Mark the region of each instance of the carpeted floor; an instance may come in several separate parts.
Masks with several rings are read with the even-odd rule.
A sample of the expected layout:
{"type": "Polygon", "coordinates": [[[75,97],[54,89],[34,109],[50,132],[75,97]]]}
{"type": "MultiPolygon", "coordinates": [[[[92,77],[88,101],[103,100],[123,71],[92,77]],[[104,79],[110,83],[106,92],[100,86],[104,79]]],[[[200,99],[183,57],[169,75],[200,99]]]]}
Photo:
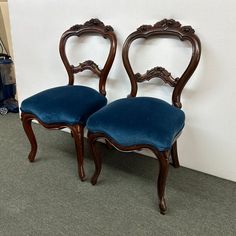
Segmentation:
{"type": "MultiPolygon", "coordinates": [[[[159,214],[157,203],[156,188],[156,174],[158,169],[157,160],[136,154],[121,153],[114,150],[107,150],[102,143],[98,145],[103,153],[104,161],[103,169],[97,186],[92,186],[88,178],[84,183],[79,180],[77,173],[74,144],[70,134],[59,131],[49,131],[36,124],[34,126],[39,146],[36,163],[29,163],[27,157],[29,150],[29,145],[20,123],[18,116],[14,114],[0,116],[0,236],[43,235],[77,235],[81,236],[126,235],[144,236],[142,235],[215,235],[236,235],[236,183],[228,181],[184,168],[175,169],[170,167],[166,193],[168,212],[165,216],[159,214]]],[[[87,176],[91,177],[94,167],[86,147],[85,168],[87,176]]]]}

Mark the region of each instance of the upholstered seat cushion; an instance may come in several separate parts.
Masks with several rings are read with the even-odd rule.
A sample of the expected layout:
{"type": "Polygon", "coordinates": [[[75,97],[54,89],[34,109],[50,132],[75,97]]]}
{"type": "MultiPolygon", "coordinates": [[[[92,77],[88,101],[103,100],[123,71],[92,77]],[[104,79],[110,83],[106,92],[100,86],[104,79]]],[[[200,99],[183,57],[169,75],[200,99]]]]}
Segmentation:
{"type": "Polygon", "coordinates": [[[21,105],[21,111],[26,113],[30,113],[36,116],[38,119],[47,124],[70,124],[68,125],[80,124],[85,125],[87,120],[90,115],[101,108],[107,104],[107,99],[95,90],[89,87],[81,86],[73,85],[75,86],[63,86],[50,89],[43,91],[24,100],[21,105]]]}
{"type": "Polygon", "coordinates": [[[134,98],[127,98],[114,101],[95,113],[88,119],[87,124],[88,130],[93,133],[99,132],[103,133],[114,140],[117,143],[123,146],[129,146],[141,144],[152,145],[160,151],[164,151],[170,149],[173,143],[178,135],[184,127],[185,116],[183,111],[159,99],[148,97],[138,97],[134,98]]]}

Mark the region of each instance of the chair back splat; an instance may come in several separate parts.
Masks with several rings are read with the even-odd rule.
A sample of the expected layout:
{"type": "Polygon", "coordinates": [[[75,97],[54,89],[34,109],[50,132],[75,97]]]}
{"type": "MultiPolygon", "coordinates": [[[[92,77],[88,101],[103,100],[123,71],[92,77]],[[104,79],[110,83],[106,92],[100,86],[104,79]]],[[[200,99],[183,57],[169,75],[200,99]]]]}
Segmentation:
{"type": "Polygon", "coordinates": [[[139,27],[136,31],[129,35],[125,42],[123,46],[122,56],[124,65],[129,77],[131,84],[131,92],[129,96],[135,97],[137,93],[137,83],[151,80],[153,78],[157,77],[161,79],[172,87],[174,87],[172,98],[172,104],[181,109],[182,105],[180,101],[181,93],[184,87],[194,72],[197,66],[200,59],[201,49],[200,39],[196,35],[194,29],[190,26],[182,26],[179,22],[172,19],[169,20],[165,19],[153,25],[143,25],[139,27]],[[157,66],[149,70],[144,74],[134,73],[131,66],[128,55],[130,46],[133,41],[137,39],[142,38],[146,39],[155,36],[155,37],[162,36],[173,36],[177,37],[184,42],[186,40],[190,42],[192,46],[192,54],[191,59],[186,69],[182,75],[178,78],[174,78],[165,68],[157,66]]]}
{"type": "Polygon", "coordinates": [[[165,215],[167,208],[164,196],[170,160],[175,168],[180,167],[179,163],[177,149],[177,140],[183,130],[185,122],[185,113],[180,109],[182,106],[180,99],[182,90],[194,72],[199,62],[201,51],[201,45],[199,40],[191,26],[182,26],[178,21],[165,19],[153,25],[142,25],[135,31],[129,35],[124,43],[122,52],[123,62],[131,83],[131,91],[128,98],[119,99],[112,102],[90,116],[87,122],[88,136],[91,152],[94,159],[95,167],[95,171],[90,183],[95,185],[101,172],[102,160],[97,151],[95,144],[98,139],[104,139],[119,150],[124,151],[128,151],[139,150],[145,148],[151,150],[157,158],[159,162],[159,169],[157,185],[160,212],[165,215]],[[129,50],[132,43],[137,39],[142,38],[147,39],[151,37],[159,37],[176,38],[182,41],[189,41],[192,46],[192,53],[190,61],[182,75],[178,78],[173,77],[169,71],[162,67],[158,66],[148,70],[143,74],[134,72],[131,66],[129,58],[129,50]],[[172,99],[172,105],[160,99],[153,97],[136,97],[138,87],[136,83],[150,80],[157,77],[173,88],[172,99]]]}
{"type": "Polygon", "coordinates": [[[102,95],[106,95],[105,85],[107,77],[113,63],[116,52],[117,40],[112,27],[111,26],[107,26],[102,22],[98,19],[91,19],[83,24],[79,24],[72,26],[69,30],[65,31],[60,40],[59,47],[60,55],[63,62],[67,71],[69,79],[69,85],[74,85],[74,74],[81,72],[85,70],[90,70],[100,78],[99,85],[99,91],[102,95]],[[102,36],[106,39],[108,38],[110,41],[110,47],[109,54],[103,68],[101,70],[99,67],[94,61],[90,60],[85,61],[76,66],[70,64],[65,50],[67,41],[70,37],[75,36],[79,37],[83,35],[88,35],[91,34],[97,34],[102,36]]]}

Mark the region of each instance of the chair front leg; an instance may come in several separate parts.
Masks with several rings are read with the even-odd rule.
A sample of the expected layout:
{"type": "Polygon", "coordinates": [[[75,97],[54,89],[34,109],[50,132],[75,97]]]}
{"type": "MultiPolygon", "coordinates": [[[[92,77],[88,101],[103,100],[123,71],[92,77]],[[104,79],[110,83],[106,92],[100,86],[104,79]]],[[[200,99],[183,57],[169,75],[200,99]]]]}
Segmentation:
{"type": "Polygon", "coordinates": [[[165,192],[166,182],[168,173],[169,165],[168,156],[169,158],[169,153],[170,152],[167,151],[163,152],[155,153],[159,161],[159,174],[157,183],[157,187],[159,199],[159,204],[160,212],[161,214],[165,214],[167,210],[167,208],[164,196],[165,192]]]}
{"type": "Polygon", "coordinates": [[[95,166],[95,171],[93,177],[92,176],[91,181],[92,185],[95,185],[97,182],[98,177],[101,171],[102,163],[101,156],[99,155],[98,154],[96,150],[95,144],[97,139],[93,134],[89,133],[88,134],[88,140],[90,148],[91,154],[93,158],[95,166]]]}
{"type": "Polygon", "coordinates": [[[75,143],[76,151],[77,155],[78,173],[81,180],[82,181],[84,181],[85,177],[84,166],[83,167],[84,157],[84,139],[83,141],[84,135],[84,127],[81,125],[73,125],[75,126],[70,126],[71,132],[73,136],[75,143]]]}
{"type": "Polygon", "coordinates": [[[174,163],[172,163],[175,168],[181,167],[180,166],[178,158],[177,146],[177,142],[176,140],[172,146],[171,151],[172,162],[174,163]]]}
{"type": "Polygon", "coordinates": [[[30,162],[34,162],[37,151],[37,144],[36,140],[32,127],[32,120],[35,118],[30,114],[22,113],[21,115],[22,123],[24,130],[28,138],[31,145],[31,150],[28,156],[28,158],[30,162]]]}

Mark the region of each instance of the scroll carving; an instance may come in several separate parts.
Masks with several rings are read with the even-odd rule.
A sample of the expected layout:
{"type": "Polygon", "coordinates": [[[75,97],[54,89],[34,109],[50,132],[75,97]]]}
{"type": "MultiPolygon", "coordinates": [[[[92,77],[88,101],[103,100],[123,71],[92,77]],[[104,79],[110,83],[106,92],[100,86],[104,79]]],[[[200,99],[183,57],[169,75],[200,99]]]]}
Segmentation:
{"type": "Polygon", "coordinates": [[[96,18],[94,18],[87,21],[82,25],[83,24],[77,24],[71,27],[69,30],[76,31],[80,30],[84,28],[93,26],[103,28],[105,32],[112,31],[114,31],[112,27],[108,25],[109,26],[104,25],[104,23],[98,19],[96,18]]]}
{"type": "Polygon", "coordinates": [[[77,25],[73,25],[72,28],[71,26],[69,30],[73,31],[77,31],[81,29],[83,26],[82,24],[75,24],[77,25]]]}
{"type": "Polygon", "coordinates": [[[79,64],[80,65],[76,67],[72,66],[73,70],[73,73],[76,73],[81,72],[85,70],[90,70],[97,75],[100,76],[101,72],[101,70],[100,70],[98,65],[94,62],[92,60],[88,60],[84,62],[79,64]]]}
{"type": "Polygon", "coordinates": [[[186,34],[194,34],[195,32],[195,30],[190,26],[183,26],[182,28],[181,26],[181,31],[185,33],[186,34]]]}
{"type": "Polygon", "coordinates": [[[175,87],[177,83],[178,78],[173,78],[170,72],[168,72],[165,68],[161,67],[154,67],[146,72],[145,74],[141,75],[140,73],[136,73],[135,76],[136,81],[138,82],[142,82],[151,80],[153,78],[157,78],[155,77],[162,79],[164,82],[169,84],[170,86],[175,87]]]}
{"type": "Polygon", "coordinates": [[[144,33],[153,30],[157,30],[159,29],[163,31],[164,30],[168,30],[173,29],[177,30],[182,33],[185,34],[194,34],[195,31],[194,30],[191,26],[181,26],[181,24],[173,19],[164,19],[156,23],[152,26],[153,25],[144,25],[140,26],[137,30],[137,32],[144,33]]]}
{"type": "Polygon", "coordinates": [[[176,21],[173,19],[164,19],[154,24],[154,27],[157,28],[180,28],[181,26],[181,24],[177,21],[176,21]]]}
{"type": "Polygon", "coordinates": [[[152,25],[143,25],[141,26],[136,30],[139,32],[145,32],[154,28],[153,27],[152,25]]]}

